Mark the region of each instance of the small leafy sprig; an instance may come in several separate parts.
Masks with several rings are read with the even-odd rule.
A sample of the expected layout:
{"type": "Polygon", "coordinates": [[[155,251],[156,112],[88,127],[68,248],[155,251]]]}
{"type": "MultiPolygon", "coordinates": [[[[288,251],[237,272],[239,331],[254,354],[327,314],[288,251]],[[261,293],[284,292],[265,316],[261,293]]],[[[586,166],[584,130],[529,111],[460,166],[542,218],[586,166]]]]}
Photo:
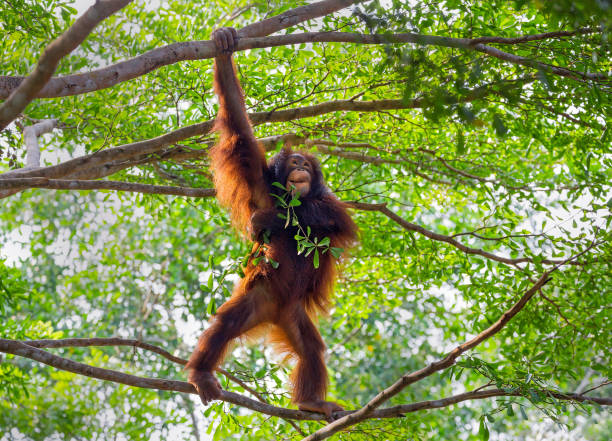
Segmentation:
{"type": "Polygon", "coordinates": [[[272,185],[283,190],[282,196],[272,193],[276,200],[276,206],[286,212],[284,213],[278,213],[278,217],[285,220],[285,230],[291,226],[297,227],[297,232],[294,237],[297,244],[297,255],[303,254],[306,257],[313,253],[313,266],[318,269],[320,256],[329,251],[334,257],[339,258],[344,251],[342,248],[330,246],[330,237],[325,237],[321,239],[315,237],[311,238],[311,227],[307,225],[305,230],[300,223],[295,211],[295,207],[300,206],[299,191],[289,192],[280,182],[273,182],[272,185]]]}
{"type": "Polygon", "coordinates": [[[263,243],[260,243],[257,248],[246,257],[243,262],[243,267],[246,267],[250,259],[250,261],[253,266],[257,266],[262,259],[267,263],[269,263],[273,268],[278,269],[279,263],[270,257],[266,255],[265,251],[267,251],[268,245],[270,242],[270,234],[271,234],[269,230],[265,230],[263,233],[263,243]]]}

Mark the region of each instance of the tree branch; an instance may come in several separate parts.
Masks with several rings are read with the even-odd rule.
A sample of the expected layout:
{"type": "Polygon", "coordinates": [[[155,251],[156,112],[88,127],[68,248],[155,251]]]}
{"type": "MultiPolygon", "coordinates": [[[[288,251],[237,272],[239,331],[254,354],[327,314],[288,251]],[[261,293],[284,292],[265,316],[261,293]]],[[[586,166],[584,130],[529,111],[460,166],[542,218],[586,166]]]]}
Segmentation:
{"type": "MultiPolygon", "coordinates": [[[[277,29],[269,30],[245,31],[249,26],[237,31],[241,37],[246,37],[239,40],[236,51],[311,43],[390,44],[404,44],[409,43],[472,50],[512,63],[540,69],[556,75],[577,79],[586,79],[596,81],[609,80],[609,75],[602,73],[577,72],[566,68],[552,65],[502,51],[483,43],[512,44],[578,34],[580,31],[569,32],[563,31],[512,38],[493,37],[465,38],[443,37],[411,33],[391,34],[366,34],[335,32],[313,32],[274,36],[264,36],[295,24],[291,23],[277,29]]],[[[197,60],[213,58],[216,54],[213,41],[201,41],[181,42],[152,50],[132,59],[86,73],[53,78],[45,88],[37,95],[41,98],[49,98],[76,95],[107,88],[146,74],[160,67],[188,60],[197,60]]],[[[6,96],[22,81],[22,77],[14,76],[1,76],[0,81],[0,99],[6,96]]],[[[359,1],[325,2],[320,3],[334,3],[338,7],[325,9],[327,11],[340,9],[359,1]]],[[[327,12],[319,14],[311,13],[301,21],[331,13],[327,12]]],[[[583,33],[597,32],[596,28],[585,28],[583,33]]],[[[259,26],[261,22],[250,26],[259,26]]]]}
{"type": "Polygon", "coordinates": [[[513,45],[535,41],[553,39],[565,37],[570,37],[578,35],[585,35],[603,31],[603,27],[587,27],[583,28],[580,28],[573,31],[559,31],[529,35],[518,37],[510,37],[486,36],[474,38],[472,40],[473,44],[484,43],[504,44],[513,45]]]}
{"type": "MultiPolygon", "coordinates": [[[[213,58],[216,54],[215,46],[212,41],[193,41],[173,44],[152,50],[134,58],[86,73],[70,75],[53,78],[45,85],[46,81],[35,91],[38,98],[47,98],[78,95],[107,88],[146,74],[161,67],[183,61],[213,58]]],[[[360,3],[365,0],[325,0],[292,9],[278,15],[244,27],[238,31],[239,36],[246,39],[265,36],[305,21],[327,15],[354,4],[360,3]]],[[[12,91],[23,83],[24,78],[17,76],[0,76],[0,99],[6,98],[12,91]]]]}
{"type": "MultiPolygon", "coordinates": [[[[33,340],[23,342],[30,346],[38,348],[53,348],[76,347],[107,346],[125,346],[136,347],[156,353],[173,362],[183,366],[187,364],[187,360],[173,355],[169,352],[157,346],[134,339],[124,339],[115,337],[109,338],[79,338],[57,339],[33,340]]],[[[250,393],[263,403],[269,404],[265,398],[254,389],[249,386],[243,381],[231,373],[217,366],[216,371],[220,373],[250,393]]],[[[299,427],[290,418],[286,421],[293,426],[296,431],[305,436],[299,427]]]]}
{"type": "MultiPolygon", "coordinates": [[[[108,163],[127,160],[137,156],[157,153],[169,146],[188,138],[209,133],[212,128],[214,121],[209,120],[204,122],[184,127],[155,138],[122,145],[79,157],[56,165],[33,170],[14,170],[8,173],[0,174],[0,180],[9,177],[44,177],[52,179],[68,177],[92,168],[103,166],[108,163]]],[[[368,101],[336,100],[315,105],[275,111],[250,113],[249,117],[253,126],[271,122],[284,122],[304,118],[313,117],[338,111],[373,112],[394,109],[411,109],[427,107],[433,104],[430,97],[423,97],[407,101],[399,99],[392,99],[368,101]]],[[[472,89],[462,96],[449,95],[444,101],[447,105],[463,102],[470,102],[491,94],[499,93],[498,87],[506,87],[507,83],[488,85],[472,89]]],[[[0,198],[5,198],[19,190],[7,190],[0,193],[0,198]]]]}
{"type": "MultiPolygon", "coordinates": [[[[469,247],[454,239],[453,236],[448,236],[428,230],[421,226],[407,221],[387,208],[386,204],[372,204],[357,202],[347,202],[348,206],[356,209],[368,211],[377,211],[383,214],[401,226],[408,231],[413,231],[418,233],[433,240],[447,243],[459,249],[467,254],[479,255],[488,259],[514,266],[518,264],[529,262],[533,262],[533,259],[528,257],[514,258],[510,258],[499,256],[481,249],[469,247]]],[[[544,259],[540,262],[544,264],[554,265],[564,263],[565,260],[544,259]]],[[[569,264],[579,265],[582,263],[573,261],[569,264]]]]}
{"type": "Polygon", "coordinates": [[[369,418],[373,411],[383,403],[399,393],[406,387],[427,377],[439,371],[447,368],[455,364],[457,358],[468,350],[472,349],[499,332],[515,316],[520,312],[534,295],[547,283],[551,280],[550,275],[564,264],[574,260],[599,244],[593,243],[583,251],[565,260],[543,274],[520,298],[511,308],[504,312],[495,323],[470,340],[458,346],[441,359],[434,362],[423,368],[404,375],[392,385],[379,393],[362,408],[351,414],[340,418],[306,437],[301,441],[317,441],[327,438],[341,430],[369,418]]]}
{"type": "MultiPolygon", "coordinates": [[[[160,194],[203,198],[215,196],[216,192],[211,188],[203,188],[168,186],[144,184],[118,181],[74,180],[51,179],[45,178],[0,178],[0,190],[9,191],[15,188],[43,188],[59,190],[110,190],[149,194],[160,194]]],[[[448,236],[428,230],[421,226],[407,221],[388,209],[385,204],[372,204],[350,201],[345,203],[350,207],[359,210],[380,212],[407,230],[416,232],[433,240],[447,243],[459,249],[467,254],[479,255],[488,259],[509,265],[515,266],[522,263],[533,262],[532,258],[527,257],[515,258],[509,258],[497,255],[478,248],[469,247],[456,240],[453,236],[448,236]]],[[[542,259],[541,263],[550,265],[563,264],[564,260],[542,259]]],[[[571,262],[570,264],[583,266],[583,262],[571,262]]]]}
{"type": "Polygon", "coordinates": [[[458,346],[444,358],[432,363],[426,367],[403,376],[392,385],[375,396],[363,407],[357,411],[333,422],[303,439],[303,441],[312,441],[325,439],[343,429],[353,425],[368,418],[371,413],[384,402],[396,395],[407,386],[423,379],[439,371],[452,366],[460,355],[499,332],[526,304],[541,287],[550,280],[550,272],[545,272],[540,278],[519,300],[515,305],[503,314],[497,322],[474,338],[458,346]]]}
{"type": "Polygon", "coordinates": [[[38,94],[54,73],[60,60],[71,52],[82,43],[97,25],[102,21],[131,2],[131,0],[98,0],[64,33],[46,47],[37,65],[31,74],[20,82],[19,86],[14,89],[9,97],[0,107],[0,130],[4,129],[9,123],[13,121],[38,94]]]}
{"type": "MultiPolygon", "coordinates": [[[[184,365],[186,360],[176,357],[159,347],[136,340],[116,338],[96,338],[82,339],[73,339],[19,341],[0,338],[0,352],[8,353],[35,360],[56,368],[95,378],[142,388],[168,390],[179,392],[196,394],[195,389],[187,382],[147,378],[130,375],[115,371],[91,366],[51,354],[38,348],[53,348],[99,346],[130,346],[137,347],[157,353],[172,361],[184,365]]],[[[488,398],[496,396],[522,396],[517,392],[506,392],[500,389],[488,389],[468,392],[437,400],[431,400],[390,407],[373,411],[367,418],[392,418],[401,417],[407,413],[430,409],[443,408],[463,401],[488,398]]],[[[298,420],[325,420],[323,415],[314,413],[278,407],[255,401],[232,392],[222,391],[221,401],[232,403],[269,415],[298,420]]],[[[603,405],[612,405],[612,398],[591,397],[579,394],[565,393],[549,390],[541,390],[543,394],[553,396],[558,399],[577,402],[591,402],[603,405]]],[[[335,412],[335,416],[342,417],[353,415],[356,411],[335,412]]]]}
{"type": "Polygon", "coordinates": [[[47,119],[26,127],[24,128],[23,133],[24,143],[26,147],[26,164],[25,168],[30,169],[40,167],[40,148],[38,144],[38,138],[42,135],[52,131],[57,126],[58,120],[56,119],[47,119]]]}
{"type": "Polygon", "coordinates": [[[43,188],[59,190],[110,190],[140,193],[173,195],[191,197],[210,197],[215,195],[214,189],[206,188],[181,187],[133,183],[129,182],[96,180],[68,180],[41,178],[36,177],[34,178],[12,178],[0,179],[0,189],[29,188],[43,188]]]}

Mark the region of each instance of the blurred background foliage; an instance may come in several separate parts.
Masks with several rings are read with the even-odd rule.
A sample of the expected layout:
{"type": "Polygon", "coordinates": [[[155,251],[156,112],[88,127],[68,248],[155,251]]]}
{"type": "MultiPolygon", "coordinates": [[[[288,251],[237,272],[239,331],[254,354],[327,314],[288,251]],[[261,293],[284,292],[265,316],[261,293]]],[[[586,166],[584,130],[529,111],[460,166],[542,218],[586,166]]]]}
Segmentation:
{"type": "MultiPolygon", "coordinates": [[[[533,392],[541,388],[585,392],[610,378],[610,310],[612,286],[610,228],[612,201],[610,1],[528,1],[462,1],[393,2],[369,2],[282,32],[333,31],[368,33],[414,33],[461,38],[489,36],[511,37],[586,27],[596,28],[593,33],[494,47],[548,64],[609,75],[602,82],[568,78],[499,60],[478,52],[437,46],[317,44],[249,50],[235,54],[250,111],[271,111],[339,100],[423,99],[424,108],[363,113],[341,112],[255,127],[258,138],[291,133],[330,144],[325,152],[311,148],[320,158],[328,185],[342,200],[384,204],[407,221],[501,256],[532,260],[511,266],[471,254],[406,230],[378,212],[353,211],[361,232],[361,243],[344,262],[330,316],[321,318],[320,327],[329,349],[330,395],[348,408],[356,408],[405,373],[421,367],[492,324],[547,267],[541,259],[565,259],[601,241],[575,265],[566,266],[501,333],[461,359],[457,367],[409,387],[388,404],[436,399],[491,384],[519,388],[526,396],[468,402],[385,421],[368,421],[334,437],[339,440],[392,439],[609,440],[612,424],[606,409],[556,402],[533,392]]],[[[237,277],[234,267],[250,245],[229,228],[228,216],[214,200],[124,193],[28,190],[2,200],[0,217],[0,337],[15,339],[119,336],[144,340],[186,358],[211,314],[226,300],[237,277]]],[[[0,354],[0,440],[300,439],[302,435],[286,422],[221,402],[204,409],[195,397],[103,382],[52,369],[29,360],[0,354]]],[[[40,139],[46,164],[155,136],[215,117],[217,105],[211,87],[212,60],[175,63],[114,87],[78,96],[33,101],[20,123],[58,117],[62,128],[40,139]]],[[[173,42],[207,39],[218,26],[242,27],[303,3],[254,0],[233,2],[137,1],[103,23],[74,53],[62,60],[57,75],[93,70],[173,42]]],[[[67,29],[86,2],[13,0],[0,3],[0,72],[4,75],[27,75],[47,43],[67,29]]],[[[212,186],[206,153],[214,134],[184,140],[179,146],[196,151],[188,160],[147,160],[112,175],[113,180],[206,188],[212,186]]],[[[287,367],[260,341],[236,349],[223,365],[274,404],[289,406],[287,367]]],[[[156,355],[133,349],[107,347],[52,350],[77,361],[143,376],[185,379],[182,367],[156,355]]],[[[23,167],[25,154],[18,125],[0,133],[0,171],[23,167]]],[[[313,432],[321,422],[299,422],[302,432],[313,432]]],[[[224,388],[249,395],[240,386],[222,379],[224,388]]],[[[605,386],[590,393],[610,396],[605,386]]]]}

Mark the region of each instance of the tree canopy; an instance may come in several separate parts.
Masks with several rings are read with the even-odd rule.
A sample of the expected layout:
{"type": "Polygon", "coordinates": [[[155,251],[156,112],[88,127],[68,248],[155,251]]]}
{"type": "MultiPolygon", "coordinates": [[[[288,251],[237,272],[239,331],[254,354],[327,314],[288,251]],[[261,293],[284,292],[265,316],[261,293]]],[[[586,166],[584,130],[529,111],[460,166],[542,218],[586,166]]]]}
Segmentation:
{"type": "Polygon", "coordinates": [[[447,0],[436,2],[325,0],[314,3],[295,1],[128,1],[9,0],[0,4],[0,199],[0,440],[156,439],[411,440],[563,439],[607,441],[612,430],[610,375],[612,276],[612,133],[611,2],[604,0],[542,2],[447,0]],[[184,363],[211,315],[229,296],[251,244],[231,229],[228,215],[215,201],[208,156],[217,104],[212,88],[213,29],[233,25],[241,36],[235,58],[255,132],[270,156],[287,144],[318,155],[328,187],[349,204],[360,231],[360,243],[343,262],[330,314],[318,323],[329,350],[330,397],[347,408],[332,421],[290,406],[287,365],[260,340],[236,348],[218,373],[224,390],[222,400],[204,408],[185,378],[184,363]]]}

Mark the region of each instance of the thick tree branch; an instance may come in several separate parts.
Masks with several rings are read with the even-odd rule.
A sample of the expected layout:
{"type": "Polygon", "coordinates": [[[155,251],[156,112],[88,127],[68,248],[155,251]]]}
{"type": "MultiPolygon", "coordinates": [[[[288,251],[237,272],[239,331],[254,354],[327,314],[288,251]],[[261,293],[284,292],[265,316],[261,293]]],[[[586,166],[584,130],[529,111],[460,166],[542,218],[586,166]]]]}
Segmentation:
{"type": "MultiPolygon", "coordinates": [[[[32,340],[22,342],[37,348],[54,348],[77,347],[108,346],[127,346],[139,348],[156,353],[173,362],[184,366],[187,364],[187,360],[173,355],[169,352],[157,346],[135,339],[126,339],[114,337],[108,338],[78,338],[56,339],[32,340]]],[[[258,398],[261,402],[267,402],[258,392],[251,388],[241,380],[226,370],[218,367],[216,370],[248,391],[258,398]]]]}
{"type": "MultiPolygon", "coordinates": [[[[8,177],[12,178],[41,177],[56,179],[67,177],[113,162],[124,161],[135,157],[149,154],[158,153],[167,147],[188,138],[209,133],[212,128],[213,121],[206,121],[201,123],[184,127],[155,138],[131,143],[75,158],[56,165],[33,170],[16,170],[0,175],[0,180],[8,177]]],[[[249,117],[253,125],[257,125],[272,122],[284,122],[304,118],[313,117],[337,111],[376,112],[383,110],[424,108],[432,105],[432,100],[428,96],[406,101],[398,99],[367,101],[337,100],[314,105],[275,111],[250,113],[249,117]]],[[[469,91],[462,96],[449,95],[444,101],[448,104],[464,102],[470,102],[491,94],[500,93],[500,88],[517,86],[513,84],[509,85],[505,83],[482,86],[469,91]]],[[[6,190],[0,193],[0,198],[6,197],[19,190],[6,190]]]]}
{"type": "MultiPolygon", "coordinates": [[[[238,31],[241,36],[254,38],[243,38],[238,42],[237,51],[251,49],[293,45],[307,43],[393,44],[404,44],[408,43],[446,47],[477,51],[508,62],[535,68],[557,75],[577,79],[586,79],[596,81],[609,80],[609,75],[602,73],[577,72],[566,68],[545,63],[499,50],[483,43],[513,44],[580,33],[563,31],[512,38],[492,37],[483,37],[471,39],[435,36],[411,33],[393,34],[365,34],[334,32],[319,32],[303,33],[275,36],[264,36],[277,31],[278,29],[253,32],[244,32],[249,26],[238,31]]],[[[213,58],[216,54],[214,44],[210,41],[192,41],[178,43],[152,50],[132,59],[90,72],[54,78],[48,84],[37,96],[41,98],[48,98],[81,94],[110,87],[122,82],[141,76],[161,67],[182,61],[213,58]]],[[[0,99],[8,95],[21,81],[23,77],[11,76],[2,76],[0,80],[0,99]]],[[[316,16],[328,15],[327,11],[316,16]]],[[[311,14],[306,19],[313,18],[315,14],[311,14]]],[[[597,31],[589,28],[587,33],[597,31]]],[[[339,2],[320,2],[324,3],[341,3],[339,2]]],[[[258,26],[261,22],[250,26],[258,26]]]]}
{"type": "MultiPolygon", "coordinates": [[[[142,388],[166,390],[196,394],[195,390],[188,382],[140,377],[112,370],[94,367],[51,354],[38,348],[42,347],[51,348],[97,346],[117,346],[124,345],[137,347],[152,351],[180,364],[184,364],[185,360],[174,356],[159,347],[135,340],[115,338],[93,338],[89,339],[72,339],[23,341],[0,339],[0,352],[8,353],[35,360],[56,368],[95,378],[142,388]]],[[[366,418],[392,418],[401,417],[407,413],[430,409],[442,408],[468,400],[483,399],[498,396],[522,396],[517,392],[509,393],[499,389],[489,389],[469,392],[437,400],[430,400],[375,410],[369,414],[366,418]]],[[[232,392],[222,391],[221,400],[248,408],[268,415],[297,420],[324,420],[324,415],[279,407],[255,401],[232,392]]],[[[603,405],[612,405],[612,398],[603,398],[546,390],[541,390],[543,395],[553,396],[557,399],[578,402],[591,402],[603,405]]],[[[356,411],[344,411],[335,413],[338,418],[352,415],[356,411]]]]}
{"type": "Polygon", "coordinates": [[[52,131],[56,126],[59,120],[55,119],[47,119],[49,120],[44,120],[31,125],[24,128],[23,133],[23,137],[26,148],[26,164],[25,168],[30,169],[40,167],[40,148],[38,142],[38,138],[42,135],[52,131]]]}
{"type": "Polygon", "coordinates": [[[325,0],[295,8],[278,15],[244,27],[238,31],[239,36],[248,38],[269,35],[273,33],[290,27],[308,20],[328,15],[352,5],[362,3],[367,0],[325,0]]]}
{"type": "MultiPolygon", "coordinates": [[[[57,339],[33,340],[22,342],[37,348],[53,348],[76,347],[107,346],[125,346],[136,347],[156,353],[173,362],[183,366],[187,364],[187,360],[173,355],[167,351],[157,346],[134,339],[125,339],[114,337],[110,338],[79,338],[57,339]]],[[[220,373],[256,397],[260,402],[268,404],[268,401],[259,393],[237,377],[223,368],[217,367],[216,371],[220,373]]],[[[293,426],[296,431],[305,436],[299,427],[290,419],[286,420],[293,426]]]]}
{"type": "Polygon", "coordinates": [[[78,47],[99,23],[131,2],[131,0],[98,0],[64,33],[46,47],[33,72],[16,87],[8,98],[0,107],[0,130],[4,129],[8,124],[14,120],[39,93],[54,73],[60,60],[78,47]]]}
{"type": "MultiPolygon", "coordinates": [[[[161,67],[182,61],[206,59],[215,57],[215,47],[212,41],[193,41],[174,44],[152,50],[132,59],[86,73],[63,76],[51,79],[43,89],[44,82],[36,92],[35,97],[46,98],[77,95],[107,88],[146,74],[161,67]]],[[[325,0],[292,9],[281,14],[244,27],[238,31],[239,36],[245,38],[262,37],[305,21],[328,15],[351,5],[363,2],[365,0],[325,0]]],[[[15,88],[20,87],[25,78],[17,76],[0,76],[0,99],[6,98],[15,88]]]]}

